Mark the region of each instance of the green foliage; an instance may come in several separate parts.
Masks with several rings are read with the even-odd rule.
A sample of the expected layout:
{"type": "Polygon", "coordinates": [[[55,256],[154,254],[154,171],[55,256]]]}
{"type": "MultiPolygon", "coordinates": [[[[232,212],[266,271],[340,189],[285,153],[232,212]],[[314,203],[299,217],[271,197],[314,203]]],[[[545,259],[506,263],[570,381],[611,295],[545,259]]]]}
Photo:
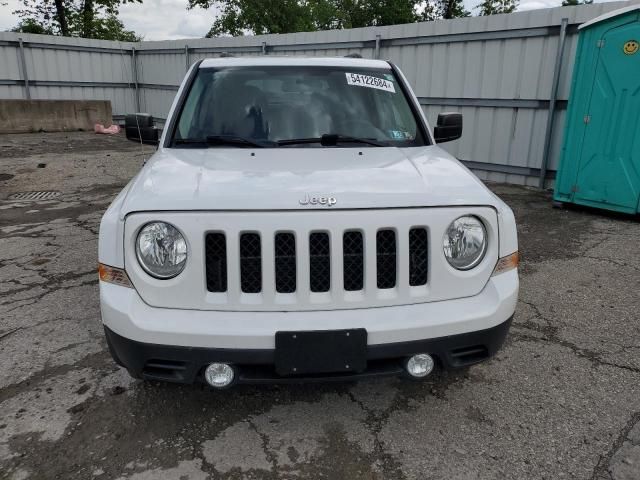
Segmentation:
{"type": "Polygon", "coordinates": [[[416,2],[409,0],[392,0],[380,1],[370,0],[366,1],[350,0],[343,0],[341,1],[329,2],[335,4],[335,15],[338,19],[342,13],[344,20],[343,24],[336,24],[335,28],[355,28],[371,26],[380,26],[409,23],[417,21],[418,17],[416,13],[416,2]]]}
{"type": "Polygon", "coordinates": [[[207,35],[208,37],[224,34],[235,36],[243,35],[247,30],[256,34],[273,33],[286,33],[311,29],[310,16],[305,6],[295,0],[232,0],[224,1],[190,0],[189,4],[190,8],[197,6],[206,7],[213,7],[218,9],[222,12],[216,19],[207,35]]]}
{"type": "Polygon", "coordinates": [[[126,3],[142,3],[142,0],[21,0],[22,8],[13,12],[21,18],[20,24],[13,30],[28,33],[42,33],[54,35],[112,40],[131,41],[140,40],[133,31],[126,30],[123,23],[117,18],[119,6],[126,3]]]}
{"type": "Polygon", "coordinates": [[[91,21],[91,38],[107,40],[114,40],[132,42],[137,42],[143,38],[137,35],[136,35],[134,31],[126,30],[123,23],[116,17],[118,16],[112,14],[105,17],[96,18],[94,17],[91,21]]]}
{"type": "Polygon", "coordinates": [[[571,6],[584,5],[588,5],[593,4],[593,0],[581,0],[583,1],[577,0],[563,0],[562,5],[563,6],[571,6]]]}
{"type": "Polygon", "coordinates": [[[53,33],[51,29],[47,28],[41,23],[32,18],[25,18],[20,21],[18,25],[11,30],[13,32],[27,33],[38,34],[43,34],[52,35],[53,33]]]}
{"type": "Polygon", "coordinates": [[[515,11],[519,3],[519,0],[484,0],[475,8],[478,8],[480,16],[499,14],[511,13],[515,11]]]}
{"type": "Polygon", "coordinates": [[[432,21],[442,19],[449,19],[467,17],[471,15],[470,12],[465,9],[463,0],[429,0],[425,2],[419,2],[422,10],[420,17],[420,21],[432,21]]]}
{"type": "Polygon", "coordinates": [[[207,36],[229,35],[236,36],[246,34],[284,33],[387,25],[414,22],[420,18],[415,9],[418,2],[411,0],[242,0],[189,0],[189,7],[215,8],[220,12],[207,36]]]}

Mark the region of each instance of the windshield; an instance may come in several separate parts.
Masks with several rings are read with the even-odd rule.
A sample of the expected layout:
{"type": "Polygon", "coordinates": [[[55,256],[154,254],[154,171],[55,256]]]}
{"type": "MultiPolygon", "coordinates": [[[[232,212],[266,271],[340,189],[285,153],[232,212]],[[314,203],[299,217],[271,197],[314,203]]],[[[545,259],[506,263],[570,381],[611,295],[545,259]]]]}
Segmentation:
{"type": "Polygon", "coordinates": [[[249,66],[251,67],[206,68],[198,71],[181,110],[171,144],[176,147],[264,146],[285,148],[289,147],[352,146],[362,147],[391,146],[405,147],[425,145],[425,140],[404,92],[391,69],[313,66],[249,66]]]}

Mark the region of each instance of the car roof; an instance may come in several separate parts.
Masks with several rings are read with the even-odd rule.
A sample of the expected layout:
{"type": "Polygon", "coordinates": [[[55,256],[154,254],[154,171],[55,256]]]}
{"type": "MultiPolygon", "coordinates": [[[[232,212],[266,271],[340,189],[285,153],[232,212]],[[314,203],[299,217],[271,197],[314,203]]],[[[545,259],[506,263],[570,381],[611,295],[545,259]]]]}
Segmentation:
{"type": "Polygon", "coordinates": [[[391,66],[387,61],[348,57],[306,57],[276,56],[264,56],[246,57],[230,57],[208,58],[203,60],[200,65],[200,68],[239,66],[318,66],[337,67],[372,68],[391,69],[391,66]]]}

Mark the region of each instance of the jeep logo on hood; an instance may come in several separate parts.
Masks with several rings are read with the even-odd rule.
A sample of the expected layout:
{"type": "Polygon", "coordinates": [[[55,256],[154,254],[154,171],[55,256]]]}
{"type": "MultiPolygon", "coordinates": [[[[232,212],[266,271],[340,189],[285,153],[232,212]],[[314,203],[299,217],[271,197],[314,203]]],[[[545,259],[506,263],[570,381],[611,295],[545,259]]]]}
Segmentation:
{"type": "Polygon", "coordinates": [[[306,193],[305,198],[299,201],[300,205],[306,206],[307,205],[318,205],[331,207],[337,203],[336,197],[323,195],[317,196],[311,196],[306,193]]]}

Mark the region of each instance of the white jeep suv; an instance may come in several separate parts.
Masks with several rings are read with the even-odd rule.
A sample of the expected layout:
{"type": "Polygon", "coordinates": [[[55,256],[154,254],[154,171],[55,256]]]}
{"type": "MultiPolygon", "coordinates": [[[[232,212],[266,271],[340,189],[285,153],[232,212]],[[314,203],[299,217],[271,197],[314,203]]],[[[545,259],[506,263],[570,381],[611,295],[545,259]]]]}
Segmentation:
{"type": "MultiPolygon", "coordinates": [[[[135,377],[189,383],[199,380],[217,388],[240,383],[328,380],[402,374],[423,378],[435,368],[464,367],[489,358],[502,346],[515,309],[518,291],[518,247],[513,212],[458,161],[435,144],[460,138],[463,118],[457,113],[441,113],[433,133],[402,72],[386,61],[351,58],[218,58],[199,61],[190,68],[175,98],[155,154],[115,199],[102,218],[99,237],[101,315],[112,356],[135,377]]],[[[152,118],[138,113],[127,118],[127,137],[144,142],[158,141],[152,118]]]]}

